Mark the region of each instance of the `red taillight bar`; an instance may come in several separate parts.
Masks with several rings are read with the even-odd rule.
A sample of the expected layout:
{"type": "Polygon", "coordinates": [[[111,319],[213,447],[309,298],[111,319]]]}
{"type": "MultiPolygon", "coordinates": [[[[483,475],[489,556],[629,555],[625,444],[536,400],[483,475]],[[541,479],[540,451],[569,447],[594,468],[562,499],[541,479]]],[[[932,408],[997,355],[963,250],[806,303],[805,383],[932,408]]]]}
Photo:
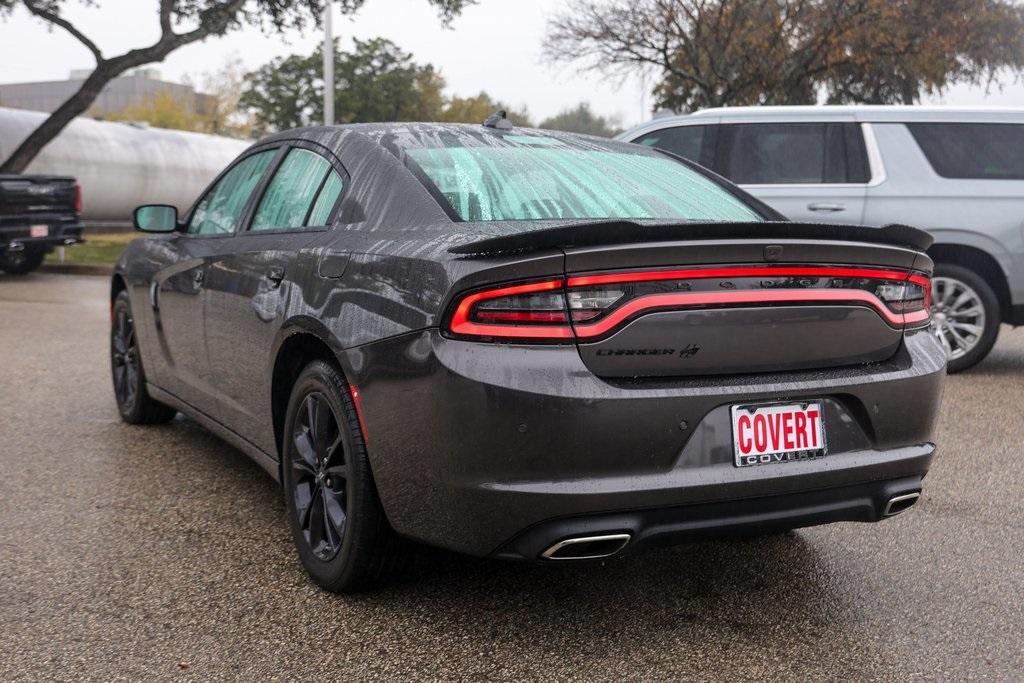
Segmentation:
{"type": "Polygon", "coordinates": [[[601,320],[593,323],[574,325],[578,339],[589,339],[603,335],[627,319],[637,314],[651,312],[661,309],[671,309],[700,306],[781,303],[813,303],[817,302],[866,304],[875,310],[886,322],[895,327],[903,325],[906,318],[905,314],[894,313],[879,299],[868,291],[849,289],[820,289],[816,290],[737,290],[718,292],[695,292],[656,294],[639,297],[631,300],[614,310],[601,320]]]}
{"type": "Polygon", "coordinates": [[[855,267],[766,265],[634,271],[591,275],[579,275],[495,288],[467,294],[459,301],[449,323],[449,330],[456,335],[532,340],[589,340],[606,334],[626,320],[642,313],[663,309],[718,305],[831,302],[867,305],[876,311],[886,322],[895,327],[928,321],[932,283],[928,277],[906,271],[855,267]],[[720,292],[685,292],[650,294],[631,299],[598,321],[587,323],[577,320],[572,324],[553,324],[568,313],[533,311],[476,312],[477,321],[490,316],[494,323],[472,321],[474,306],[483,301],[511,296],[590,286],[659,281],[743,277],[814,277],[859,278],[913,283],[925,289],[924,310],[905,313],[894,312],[880,299],[870,292],[858,289],[796,289],[732,290],[720,292]]]}
{"type": "Polygon", "coordinates": [[[75,213],[80,214],[83,208],[83,199],[81,186],[79,184],[75,184],[74,189],[74,209],[75,213]]]}
{"type": "Polygon", "coordinates": [[[796,277],[805,276],[879,279],[884,280],[905,281],[910,273],[902,271],[845,267],[810,266],[806,267],[780,266],[754,266],[748,267],[705,268],[639,271],[593,275],[570,276],[567,281],[569,287],[624,283],[695,279],[742,277],[782,277],[789,276],[796,277]]]}

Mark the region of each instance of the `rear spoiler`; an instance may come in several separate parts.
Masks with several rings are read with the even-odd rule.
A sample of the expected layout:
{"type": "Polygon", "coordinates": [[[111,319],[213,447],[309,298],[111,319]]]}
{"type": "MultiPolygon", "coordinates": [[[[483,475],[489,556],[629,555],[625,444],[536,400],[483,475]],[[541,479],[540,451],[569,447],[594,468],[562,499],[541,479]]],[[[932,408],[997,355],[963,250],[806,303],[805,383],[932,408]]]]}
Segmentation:
{"type": "Polygon", "coordinates": [[[641,223],[612,220],[587,223],[578,223],[487,238],[449,248],[448,252],[452,254],[485,256],[499,254],[531,252],[555,248],[567,248],[627,243],[679,240],[735,239],[808,239],[863,242],[898,246],[924,252],[932,245],[934,239],[926,231],[900,224],[891,224],[880,228],[863,226],[789,222],[771,222],[641,223]]]}

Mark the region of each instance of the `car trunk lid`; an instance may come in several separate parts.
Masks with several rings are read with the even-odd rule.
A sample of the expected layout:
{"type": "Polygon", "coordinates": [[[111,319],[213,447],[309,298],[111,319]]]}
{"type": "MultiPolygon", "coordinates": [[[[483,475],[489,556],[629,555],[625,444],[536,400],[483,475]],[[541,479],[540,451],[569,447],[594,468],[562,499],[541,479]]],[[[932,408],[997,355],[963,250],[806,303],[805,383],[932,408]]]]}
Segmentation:
{"type": "Polygon", "coordinates": [[[926,258],[914,249],[892,245],[822,239],[748,239],[659,242],[566,248],[566,288],[578,348],[585,365],[598,376],[615,378],[728,374],[822,368],[885,360],[897,352],[905,326],[927,320],[923,300],[927,283],[920,270],[926,258]],[[921,308],[907,314],[909,298],[920,297],[921,308]]]}

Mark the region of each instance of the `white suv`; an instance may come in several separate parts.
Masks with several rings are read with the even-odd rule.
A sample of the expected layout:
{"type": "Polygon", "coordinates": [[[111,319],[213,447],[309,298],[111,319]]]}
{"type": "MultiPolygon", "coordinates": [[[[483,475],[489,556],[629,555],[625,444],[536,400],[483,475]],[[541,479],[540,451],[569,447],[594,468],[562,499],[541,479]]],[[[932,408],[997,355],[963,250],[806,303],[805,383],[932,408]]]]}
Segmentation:
{"type": "Polygon", "coordinates": [[[930,230],[936,242],[929,252],[936,263],[933,302],[933,330],[947,348],[950,372],[965,369],[984,359],[997,338],[1000,322],[1024,326],[1024,111],[908,106],[799,106],[791,107],[741,107],[706,110],[689,115],[658,118],[620,135],[619,139],[654,146],[706,166],[729,179],[793,220],[878,225],[901,223],[930,230]]]}

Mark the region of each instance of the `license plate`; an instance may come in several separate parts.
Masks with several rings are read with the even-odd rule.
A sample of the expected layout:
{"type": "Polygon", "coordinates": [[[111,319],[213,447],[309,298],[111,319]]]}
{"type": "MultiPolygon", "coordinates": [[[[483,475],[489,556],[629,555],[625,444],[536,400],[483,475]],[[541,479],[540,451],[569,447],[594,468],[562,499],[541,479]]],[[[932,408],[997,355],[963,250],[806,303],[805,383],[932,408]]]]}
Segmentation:
{"type": "Polygon", "coordinates": [[[739,467],[780,463],[822,457],[827,451],[823,421],[823,411],[821,402],[805,402],[807,403],[732,406],[731,410],[735,465],[739,467]]]}
{"type": "Polygon", "coordinates": [[[33,238],[47,237],[49,234],[49,229],[47,225],[31,225],[29,229],[29,236],[33,238]]]}

